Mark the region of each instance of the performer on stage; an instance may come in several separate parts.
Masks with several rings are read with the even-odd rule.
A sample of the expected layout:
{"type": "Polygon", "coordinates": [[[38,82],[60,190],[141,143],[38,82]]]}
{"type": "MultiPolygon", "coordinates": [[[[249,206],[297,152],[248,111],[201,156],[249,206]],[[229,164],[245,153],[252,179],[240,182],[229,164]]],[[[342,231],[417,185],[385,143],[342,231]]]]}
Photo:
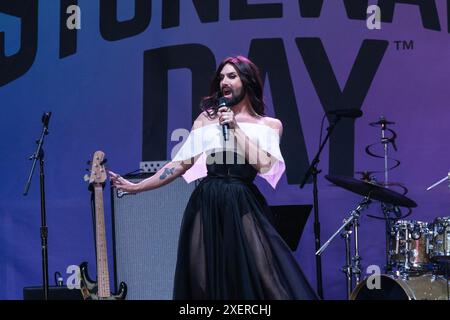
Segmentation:
{"type": "Polygon", "coordinates": [[[271,214],[265,199],[252,181],[258,174],[275,188],[285,168],[284,160],[278,147],[282,131],[282,124],[279,120],[265,116],[264,109],[262,81],[257,67],[244,56],[226,58],[219,66],[211,85],[210,95],[202,100],[202,112],[195,121],[189,136],[174,158],[150,178],[135,184],[110,171],[112,185],[124,191],[135,193],[154,189],[169,183],[181,175],[189,182],[199,178],[203,178],[192,194],[185,210],[180,233],[173,299],[317,299],[316,295],[305,277],[292,253],[270,222],[271,214]],[[229,140],[224,140],[224,125],[229,129],[229,140]]]}

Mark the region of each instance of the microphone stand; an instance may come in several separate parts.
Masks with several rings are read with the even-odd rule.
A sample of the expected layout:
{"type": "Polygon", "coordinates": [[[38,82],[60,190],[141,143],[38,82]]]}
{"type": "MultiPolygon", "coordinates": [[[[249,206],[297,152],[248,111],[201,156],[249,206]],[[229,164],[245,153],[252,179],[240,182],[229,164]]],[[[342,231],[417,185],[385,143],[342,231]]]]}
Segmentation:
{"type": "MultiPolygon", "coordinates": [[[[314,223],[315,245],[315,251],[317,252],[321,249],[320,230],[320,226],[318,204],[318,189],[317,176],[322,171],[317,168],[320,161],[319,157],[321,153],[333,131],[336,125],[342,117],[336,116],[334,120],[327,129],[327,134],[324,140],[321,144],[317,153],[306,172],[302,182],[299,188],[303,188],[307,181],[312,175],[313,187],[314,215],[314,223]]],[[[323,299],[322,269],[321,255],[316,255],[316,271],[317,289],[319,297],[323,299]]]]}
{"type": "Polygon", "coordinates": [[[43,114],[42,118],[43,128],[40,138],[36,143],[38,144],[36,152],[28,159],[33,161],[31,169],[23,194],[25,197],[28,193],[37,160],[39,160],[40,176],[40,193],[41,215],[41,223],[40,232],[41,240],[42,262],[44,296],[44,300],[48,300],[49,283],[48,272],[48,254],[47,247],[48,229],[46,225],[45,189],[44,160],[44,154],[43,145],[45,136],[48,135],[48,126],[51,114],[51,111],[43,114]]]}

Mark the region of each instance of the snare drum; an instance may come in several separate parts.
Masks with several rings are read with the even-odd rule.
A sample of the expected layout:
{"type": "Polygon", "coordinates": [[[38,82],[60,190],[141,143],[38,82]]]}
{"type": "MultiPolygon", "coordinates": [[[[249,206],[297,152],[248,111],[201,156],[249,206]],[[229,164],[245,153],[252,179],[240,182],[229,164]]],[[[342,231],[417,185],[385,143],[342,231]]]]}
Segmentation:
{"type": "Polygon", "coordinates": [[[403,271],[418,271],[429,270],[430,268],[429,250],[433,232],[429,223],[411,220],[399,220],[391,227],[390,238],[390,259],[394,266],[403,271]]]}
{"type": "Polygon", "coordinates": [[[430,257],[434,260],[450,260],[450,217],[439,217],[434,220],[433,227],[433,236],[432,245],[430,249],[430,257]]]}

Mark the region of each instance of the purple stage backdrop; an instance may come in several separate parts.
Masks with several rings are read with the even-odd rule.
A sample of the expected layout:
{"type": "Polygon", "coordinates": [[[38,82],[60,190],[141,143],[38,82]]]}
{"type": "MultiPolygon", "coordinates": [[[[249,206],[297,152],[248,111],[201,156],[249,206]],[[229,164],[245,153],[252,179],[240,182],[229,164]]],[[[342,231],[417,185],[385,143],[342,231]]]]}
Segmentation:
{"type": "MultiPolygon", "coordinates": [[[[122,0],[0,0],[0,102],[2,109],[0,120],[0,163],[2,182],[0,189],[0,272],[4,289],[0,293],[0,299],[22,299],[22,287],[41,284],[39,174],[35,171],[29,195],[21,195],[32,163],[26,159],[34,152],[41,128],[40,118],[43,111],[53,111],[45,146],[47,221],[49,229],[49,270],[51,281],[55,271],[60,271],[67,280],[71,275],[68,267],[88,260],[93,275],[95,262],[89,196],[83,177],[86,164],[95,150],[105,150],[111,170],[124,173],[138,169],[140,161],[166,160],[178,141],[170,141],[171,133],[178,128],[190,129],[193,120],[199,113],[198,104],[200,97],[208,93],[208,84],[218,63],[226,56],[242,54],[250,57],[263,71],[268,115],[278,117],[284,123],[284,134],[281,145],[288,169],[275,190],[260,178],[256,183],[271,204],[312,204],[312,184],[299,188],[302,177],[318,149],[321,120],[325,111],[337,109],[361,109],[364,115],[356,120],[344,119],[339,123],[320,159],[319,202],[322,244],[332,235],[361,200],[361,196],[331,185],[324,177],[327,173],[359,177],[357,171],[383,171],[383,159],[370,157],[365,151],[365,146],[382,141],[380,128],[368,125],[383,116],[395,123],[397,152],[389,146],[390,157],[400,160],[400,166],[389,172],[389,181],[401,183],[409,189],[408,197],[419,203],[408,219],[431,222],[437,217],[450,216],[448,182],[426,192],[427,187],[448,174],[450,153],[444,142],[449,135],[450,68],[449,1],[391,0],[368,1],[270,0],[180,1],[122,0]],[[374,12],[368,5],[378,5],[382,14],[379,26],[374,12]]],[[[363,277],[368,276],[367,267],[377,265],[382,271],[385,261],[385,223],[368,215],[381,216],[380,203],[374,202],[362,214],[360,235],[363,277]]],[[[345,278],[341,270],[345,257],[343,240],[338,236],[322,254],[324,299],[346,299],[345,278]]],[[[311,214],[295,254],[312,285],[316,286],[313,221],[311,214]]],[[[380,156],[384,152],[379,143],[372,148],[380,156]]],[[[110,233],[110,208],[107,204],[107,229],[110,233]]],[[[378,172],[377,179],[382,182],[385,176],[378,172]]]]}

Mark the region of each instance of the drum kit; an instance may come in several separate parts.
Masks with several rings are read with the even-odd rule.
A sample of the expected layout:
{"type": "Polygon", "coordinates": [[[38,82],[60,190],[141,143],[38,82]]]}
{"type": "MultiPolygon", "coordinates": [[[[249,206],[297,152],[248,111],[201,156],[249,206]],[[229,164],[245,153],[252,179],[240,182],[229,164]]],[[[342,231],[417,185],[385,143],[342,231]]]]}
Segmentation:
{"type": "Polygon", "coordinates": [[[377,184],[342,176],[327,176],[327,180],[338,186],[365,197],[351,213],[349,218],[345,219],[343,224],[315,254],[321,254],[336,236],[340,234],[345,239],[346,255],[346,264],[343,269],[347,279],[347,295],[350,300],[416,299],[449,300],[448,274],[447,266],[450,261],[450,217],[438,217],[432,222],[427,222],[412,220],[397,220],[392,222],[388,230],[387,257],[386,274],[379,274],[380,288],[371,288],[369,281],[374,278],[361,280],[361,270],[359,250],[359,217],[362,210],[368,207],[372,200],[377,200],[385,203],[408,208],[412,208],[418,206],[415,202],[405,196],[377,184]],[[353,258],[350,251],[350,234],[354,234],[355,242],[353,258]],[[357,287],[353,288],[353,277],[357,287]]]}
{"type": "MultiPolygon", "coordinates": [[[[436,218],[431,222],[418,221],[405,219],[409,214],[403,216],[396,214],[395,218],[391,213],[400,211],[399,206],[410,210],[418,205],[406,196],[388,188],[387,147],[388,138],[385,137],[386,124],[394,124],[383,119],[373,125],[382,125],[382,140],[385,147],[385,183],[382,185],[369,180],[360,180],[350,177],[326,175],[326,179],[335,185],[356,194],[363,196],[363,200],[358,205],[343,222],[342,226],[330,237],[315,254],[321,255],[334,238],[339,235],[345,240],[346,263],[342,270],[346,276],[347,298],[351,300],[450,300],[449,274],[450,268],[450,216],[436,218]],[[359,253],[359,218],[363,210],[367,208],[374,199],[381,202],[386,224],[386,263],[384,274],[374,274],[365,279],[361,280],[361,257],[359,253]],[[354,255],[351,255],[350,238],[354,234],[354,255]]],[[[445,181],[450,181],[450,172],[447,176],[427,189],[428,190],[445,181]]]]}

